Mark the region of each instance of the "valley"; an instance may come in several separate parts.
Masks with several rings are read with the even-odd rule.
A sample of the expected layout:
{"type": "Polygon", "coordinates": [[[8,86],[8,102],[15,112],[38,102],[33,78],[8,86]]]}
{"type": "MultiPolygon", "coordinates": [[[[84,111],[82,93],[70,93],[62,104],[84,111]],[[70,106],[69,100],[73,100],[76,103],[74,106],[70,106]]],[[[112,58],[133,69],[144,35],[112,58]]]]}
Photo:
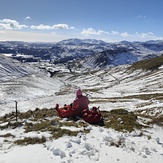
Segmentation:
{"type": "Polygon", "coordinates": [[[1,54],[0,59],[0,128],[1,132],[0,137],[0,162],[8,163],[12,163],[13,159],[20,163],[24,159],[33,163],[37,161],[39,154],[40,161],[45,160],[50,163],[55,161],[60,162],[81,162],[84,160],[91,162],[105,162],[109,160],[112,162],[130,162],[132,156],[132,162],[162,162],[163,156],[162,150],[163,146],[162,128],[163,126],[163,77],[162,79],[163,71],[163,60],[161,54],[157,57],[141,60],[132,64],[120,64],[116,66],[105,66],[100,67],[101,60],[94,66],[96,59],[91,56],[86,63],[85,59],[79,59],[69,62],[69,67],[64,63],[55,64],[47,61],[31,62],[22,62],[1,54]],[[91,109],[94,105],[99,108],[104,118],[104,125],[92,125],[85,122],[81,119],[76,121],[66,118],[62,119],[58,117],[57,113],[54,108],[57,102],[61,107],[65,104],[69,104],[75,99],[75,93],[77,88],[81,88],[84,94],[88,96],[91,102],[89,106],[91,109]],[[18,116],[18,121],[15,123],[15,101],[17,102],[18,116]],[[31,153],[35,153],[33,158],[27,158],[31,153]],[[20,157],[16,157],[16,152],[20,152],[20,157]]]}

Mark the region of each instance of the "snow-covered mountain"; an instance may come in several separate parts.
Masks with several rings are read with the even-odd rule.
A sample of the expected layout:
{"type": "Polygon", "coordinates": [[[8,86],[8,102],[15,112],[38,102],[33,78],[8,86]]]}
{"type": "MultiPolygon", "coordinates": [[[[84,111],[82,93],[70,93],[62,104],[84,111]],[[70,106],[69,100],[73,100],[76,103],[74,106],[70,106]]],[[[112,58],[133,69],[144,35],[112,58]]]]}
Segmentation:
{"type": "MultiPolygon", "coordinates": [[[[158,41],[138,42],[130,42],[124,41],[117,43],[107,43],[103,41],[91,40],[90,40],[68,39],[70,40],[64,40],[56,44],[57,47],[52,50],[56,51],[54,50],[58,48],[58,51],[54,53],[60,54],[58,56],[58,57],[57,61],[61,61],[67,57],[69,56],[69,58],[73,59],[86,58],[87,61],[88,56],[92,61],[93,57],[98,58],[97,55],[104,55],[104,59],[106,54],[107,54],[107,62],[104,62],[110,65],[129,64],[137,61],[149,58],[158,56],[163,53],[163,48],[162,50],[163,45],[163,41],[158,41]]],[[[95,60],[96,63],[100,61],[99,58],[96,62],[95,60]]],[[[100,62],[98,65],[102,65],[100,62]]]]}
{"type": "Polygon", "coordinates": [[[71,39],[63,40],[57,43],[59,45],[79,45],[77,46],[82,45],[86,45],[90,44],[99,45],[107,45],[108,43],[101,40],[91,39],[85,39],[81,40],[83,39],[73,38],[75,39],[71,39]]]}
{"type": "MultiPolygon", "coordinates": [[[[123,64],[127,64],[135,62],[141,60],[158,56],[163,54],[163,41],[160,40],[143,42],[130,42],[124,41],[116,43],[109,43],[102,41],[98,40],[86,39],[83,40],[75,38],[76,39],[70,39],[61,41],[57,43],[37,43],[15,42],[0,42],[0,54],[11,54],[13,58],[15,58],[23,62],[35,62],[39,61],[44,60],[52,62],[56,64],[61,63],[65,63],[73,60],[80,59],[88,60],[86,59],[93,60],[97,64],[92,67],[96,67],[104,64],[100,63],[100,59],[95,60],[99,55],[102,59],[102,54],[105,60],[105,64],[113,66],[123,64]]],[[[89,65],[88,61],[87,61],[88,65],[89,65]]]]}

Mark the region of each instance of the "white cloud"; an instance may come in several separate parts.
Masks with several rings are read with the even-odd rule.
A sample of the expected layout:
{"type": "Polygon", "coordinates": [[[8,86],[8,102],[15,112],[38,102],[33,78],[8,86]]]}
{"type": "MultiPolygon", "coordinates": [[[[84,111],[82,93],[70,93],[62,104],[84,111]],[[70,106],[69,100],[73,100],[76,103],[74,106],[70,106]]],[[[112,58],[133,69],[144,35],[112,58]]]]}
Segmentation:
{"type": "Polygon", "coordinates": [[[130,36],[131,35],[126,32],[124,32],[120,34],[121,36],[126,38],[130,36]]]}
{"type": "Polygon", "coordinates": [[[31,29],[44,30],[48,30],[52,29],[52,27],[48,25],[45,25],[41,24],[37,26],[32,25],[31,28],[31,29]]]}
{"type": "MultiPolygon", "coordinates": [[[[7,30],[19,29],[20,30],[26,28],[30,28],[34,30],[46,30],[61,29],[68,29],[73,30],[76,28],[74,27],[70,27],[66,24],[57,24],[52,26],[48,25],[41,24],[36,26],[37,25],[31,25],[30,27],[26,25],[18,24],[20,23],[15,20],[7,19],[2,19],[4,20],[0,20],[0,29],[7,30]]],[[[25,19],[27,20],[31,19],[28,15],[25,19]]]]}
{"type": "Polygon", "coordinates": [[[58,29],[75,29],[75,27],[70,27],[66,24],[60,24],[52,25],[54,26],[40,24],[40,25],[37,26],[33,25],[32,24],[31,29],[45,30],[49,30],[58,29]]]}
{"type": "Polygon", "coordinates": [[[56,24],[58,25],[54,25],[53,24],[52,29],[69,29],[69,26],[66,24],[56,24]]]}
{"type": "Polygon", "coordinates": [[[29,20],[31,20],[31,18],[32,17],[28,16],[24,19],[29,20]]]}
{"type": "Polygon", "coordinates": [[[75,27],[71,26],[73,27],[71,27],[68,29],[75,30],[75,27]]]}
{"type": "Polygon", "coordinates": [[[104,34],[105,35],[110,34],[108,32],[101,30],[99,30],[97,31],[92,28],[87,28],[89,29],[83,29],[83,32],[82,30],[81,34],[86,36],[95,35],[100,35],[104,34]]]}
{"type": "Polygon", "coordinates": [[[90,28],[86,29],[82,29],[84,30],[80,33],[87,37],[89,36],[89,38],[98,39],[103,40],[109,42],[117,42],[125,40],[128,41],[140,41],[157,40],[162,40],[163,38],[163,37],[159,37],[155,35],[153,35],[155,34],[151,32],[141,33],[137,33],[139,32],[134,33],[122,32],[114,31],[108,32],[110,31],[96,30],[92,29],[94,28],[90,28]]]}
{"type": "Polygon", "coordinates": [[[16,20],[6,19],[2,19],[4,20],[0,20],[0,29],[20,29],[18,30],[26,28],[29,26],[19,24],[16,20]]]}
{"type": "MultiPolygon", "coordinates": [[[[41,36],[46,36],[48,40],[48,38],[52,40],[53,38],[54,37],[60,40],[60,38],[66,39],[67,38],[71,38],[73,37],[85,39],[85,36],[93,39],[108,40],[108,42],[123,41],[121,40],[132,41],[145,41],[150,40],[163,39],[162,37],[155,36],[154,33],[150,32],[138,33],[140,32],[132,33],[124,32],[112,31],[96,30],[92,28],[83,29],[82,31],[78,30],[74,27],[72,26],[71,28],[69,25],[65,24],[56,24],[51,26],[42,24],[35,26],[37,25],[26,26],[28,25],[21,24],[15,20],[7,19],[2,19],[4,20],[0,20],[0,39],[4,38],[3,41],[5,38],[10,38],[10,37],[16,40],[19,34],[19,36],[26,36],[25,39],[27,38],[27,33],[21,33],[20,31],[23,29],[27,28],[29,31],[30,32],[37,30],[50,30],[48,34],[47,32],[45,33],[49,35],[43,35],[42,31],[39,35],[33,34],[36,36],[35,39],[40,36],[40,39],[44,38],[41,36]],[[57,32],[57,29],[63,29],[67,30],[66,35],[65,32],[63,33],[57,32]],[[11,31],[16,31],[19,30],[19,33],[12,33],[11,31]],[[10,31],[10,36],[9,34],[8,30],[9,31],[10,31]]],[[[26,19],[30,19],[29,15],[26,19]]],[[[31,34],[30,37],[32,34],[31,32],[31,34]]]]}
{"type": "Polygon", "coordinates": [[[122,32],[114,31],[108,32],[110,31],[96,30],[92,29],[94,28],[89,28],[87,29],[83,29],[81,33],[79,34],[83,34],[82,35],[90,38],[104,40],[108,42],[117,42],[125,40],[128,41],[145,41],[152,40],[163,39],[162,37],[155,36],[152,32],[142,33],[137,33],[139,32],[134,33],[122,32]]]}
{"type": "MultiPolygon", "coordinates": [[[[79,34],[74,33],[74,32],[70,34],[66,33],[67,34],[58,34],[54,31],[50,33],[41,33],[27,32],[12,30],[0,30],[0,41],[24,41],[35,42],[33,41],[42,42],[55,42],[60,41],[66,39],[75,38],[79,38],[83,39],[86,37],[81,37],[81,35],[79,34]]],[[[103,40],[109,42],[118,42],[123,40],[130,41],[142,41],[153,40],[162,39],[163,41],[163,37],[156,37],[152,32],[144,33],[139,33],[137,32],[133,34],[128,34],[131,36],[125,38],[120,35],[123,33],[116,32],[120,34],[116,34],[113,32],[111,32],[107,35],[90,35],[89,38],[103,40]]]]}

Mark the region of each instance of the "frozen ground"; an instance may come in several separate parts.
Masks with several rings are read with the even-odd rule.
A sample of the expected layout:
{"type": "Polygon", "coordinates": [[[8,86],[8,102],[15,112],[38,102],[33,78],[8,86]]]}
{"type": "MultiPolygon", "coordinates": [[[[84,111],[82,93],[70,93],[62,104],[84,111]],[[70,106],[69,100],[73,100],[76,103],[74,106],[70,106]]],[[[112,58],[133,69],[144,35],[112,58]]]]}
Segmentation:
{"type": "MultiPolygon", "coordinates": [[[[23,112],[37,108],[53,108],[57,102],[62,105],[71,103],[75,96],[75,90],[79,87],[83,90],[85,94],[88,94],[91,102],[90,106],[100,106],[100,110],[109,110],[123,108],[129,111],[141,110],[143,112],[149,110],[148,114],[158,116],[163,114],[163,101],[158,99],[162,99],[163,87],[163,69],[161,68],[157,71],[151,72],[131,71],[127,70],[127,66],[121,66],[110,69],[87,73],[71,74],[67,72],[60,72],[51,79],[48,74],[36,68],[34,69],[30,66],[26,76],[17,74],[9,80],[6,76],[0,84],[0,116],[15,110],[15,101],[18,101],[18,110],[23,112]],[[153,98],[147,99],[143,99],[148,94],[153,95],[153,98]],[[137,95],[142,95],[138,99],[137,95]]],[[[163,128],[155,125],[143,131],[137,131],[129,133],[124,133],[118,132],[112,129],[108,129],[101,127],[90,125],[86,128],[91,131],[88,134],[80,133],[75,137],[64,136],[56,140],[51,140],[39,145],[18,146],[6,141],[2,134],[11,133],[17,138],[21,139],[27,136],[33,137],[38,136],[43,136],[48,137],[48,133],[40,132],[34,132],[25,134],[22,127],[18,127],[14,129],[2,130],[0,134],[0,163],[42,163],[46,162],[50,163],[54,162],[59,163],[77,163],[83,162],[87,163],[92,162],[106,163],[110,162],[131,163],[163,163],[163,128]],[[143,132],[142,137],[140,132],[143,132]],[[116,144],[119,144],[117,148],[116,144]]],[[[2,126],[5,124],[0,124],[2,126]]]]}

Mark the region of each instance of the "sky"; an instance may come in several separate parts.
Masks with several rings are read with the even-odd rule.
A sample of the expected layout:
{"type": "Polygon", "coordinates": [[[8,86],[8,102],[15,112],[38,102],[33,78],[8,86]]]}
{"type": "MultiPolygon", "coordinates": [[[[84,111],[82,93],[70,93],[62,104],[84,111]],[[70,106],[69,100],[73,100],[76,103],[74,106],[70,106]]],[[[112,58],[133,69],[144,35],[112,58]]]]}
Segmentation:
{"type": "Polygon", "coordinates": [[[159,40],[163,40],[163,15],[162,11],[163,5],[163,0],[0,0],[0,41],[16,41],[39,42],[57,42],[62,40],[71,38],[88,39],[98,39],[109,42],[130,41],[138,41],[159,40]]]}

